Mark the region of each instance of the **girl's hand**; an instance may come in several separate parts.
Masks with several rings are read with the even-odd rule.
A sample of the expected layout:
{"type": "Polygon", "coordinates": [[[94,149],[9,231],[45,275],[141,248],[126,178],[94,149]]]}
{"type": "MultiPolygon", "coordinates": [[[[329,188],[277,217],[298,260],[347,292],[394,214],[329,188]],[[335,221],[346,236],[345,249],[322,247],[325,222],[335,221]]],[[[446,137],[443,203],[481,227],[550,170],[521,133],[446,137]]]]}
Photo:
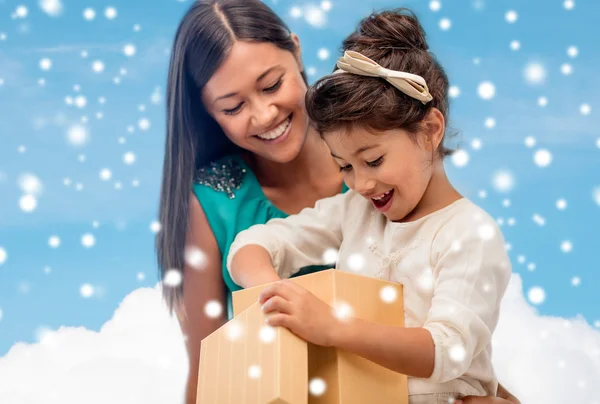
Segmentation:
{"type": "Polygon", "coordinates": [[[320,346],[332,346],[333,340],[333,333],[339,321],[334,315],[332,308],[309,291],[289,280],[285,279],[267,286],[261,293],[259,297],[263,312],[267,315],[267,324],[274,327],[281,326],[286,328],[304,340],[320,346]]]}

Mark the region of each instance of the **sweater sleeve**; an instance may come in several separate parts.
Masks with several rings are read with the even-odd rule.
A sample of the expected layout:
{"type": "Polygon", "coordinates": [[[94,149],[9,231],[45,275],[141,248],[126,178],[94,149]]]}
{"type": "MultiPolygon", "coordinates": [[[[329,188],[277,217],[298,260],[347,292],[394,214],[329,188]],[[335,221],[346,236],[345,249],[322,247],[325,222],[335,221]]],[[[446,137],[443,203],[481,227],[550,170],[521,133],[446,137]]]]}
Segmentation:
{"type": "Polygon", "coordinates": [[[249,245],[260,245],[269,252],[274,267],[281,278],[288,278],[306,266],[331,264],[333,263],[326,253],[329,250],[339,251],[342,239],[342,224],[344,219],[346,202],[350,196],[350,192],[317,201],[314,208],[306,208],[297,214],[283,218],[273,219],[262,225],[255,225],[239,233],[231,245],[227,259],[227,269],[231,274],[231,263],[234,256],[242,247],[249,245]]]}
{"type": "Polygon", "coordinates": [[[499,228],[491,217],[479,215],[479,220],[473,218],[473,212],[455,217],[440,230],[434,241],[433,250],[433,263],[434,291],[432,302],[424,328],[430,332],[435,345],[435,357],[434,370],[428,380],[438,383],[444,383],[463,375],[470,366],[473,359],[491,343],[492,334],[497,324],[501,300],[507,287],[511,273],[510,261],[506,252],[504,240],[499,228]]]}

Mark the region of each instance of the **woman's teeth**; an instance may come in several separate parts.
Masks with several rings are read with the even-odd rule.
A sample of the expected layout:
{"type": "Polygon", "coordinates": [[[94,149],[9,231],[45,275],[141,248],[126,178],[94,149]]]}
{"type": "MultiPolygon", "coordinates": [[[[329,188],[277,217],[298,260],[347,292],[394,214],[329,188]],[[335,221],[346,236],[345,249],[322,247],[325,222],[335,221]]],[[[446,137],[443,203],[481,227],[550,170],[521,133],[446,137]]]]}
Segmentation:
{"type": "Polygon", "coordinates": [[[291,122],[291,118],[289,117],[277,127],[274,129],[262,134],[256,136],[264,140],[273,140],[281,136],[287,129],[291,122]]]}

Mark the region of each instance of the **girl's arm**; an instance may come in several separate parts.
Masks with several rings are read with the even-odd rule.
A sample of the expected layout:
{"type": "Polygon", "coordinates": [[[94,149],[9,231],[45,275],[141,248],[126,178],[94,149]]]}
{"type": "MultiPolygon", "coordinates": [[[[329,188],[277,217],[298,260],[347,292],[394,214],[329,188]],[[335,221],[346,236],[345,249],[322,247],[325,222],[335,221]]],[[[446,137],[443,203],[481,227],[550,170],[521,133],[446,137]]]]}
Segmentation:
{"type": "MultiPolygon", "coordinates": [[[[487,231],[482,238],[476,226],[454,225],[450,231],[441,231],[434,241],[432,279],[433,296],[427,319],[422,328],[404,328],[381,325],[357,319],[348,322],[340,321],[332,329],[331,345],[350,351],[388,368],[414,377],[427,378],[436,383],[444,383],[459,377],[469,369],[474,358],[480,354],[489,355],[485,352],[491,341],[491,337],[497,323],[501,301],[510,278],[510,263],[500,231],[491,218],[489,223],[482,221],[481,225],[492,226],[495,232],[491,239],[487,231]]],[[[409,287],[420,287],[418,282],[413,282],[409,287]]],[[[487,374],[481,377],[494,377],[487,374]]]]}
{"type": "Polygon", "coordinates": [[[430,377],[434,369],[435,347],[430,333],[423,328],[402,328],[374,323],[355,318],[349,321],[341,321],[332,336],[331,345],[356,354],[380,365],[397,372],[411,376],[422,378],[430,377]]]}
{"type": "Polygon", "coordinates": [[[330,249],[338,250],[342,240],[342,225],[344,218],[344,207],[349,193],[319,200],[313,208],[307,208],[295,215],[291,215],[283,219],[273,219],[263,225],[255,225],[246,230],[239,233],[230,248],[227,260],[227,267],[235,283],[245,288],[289,277],[305,266],[334,264],[326,261],[325,252],[330,249]]]}

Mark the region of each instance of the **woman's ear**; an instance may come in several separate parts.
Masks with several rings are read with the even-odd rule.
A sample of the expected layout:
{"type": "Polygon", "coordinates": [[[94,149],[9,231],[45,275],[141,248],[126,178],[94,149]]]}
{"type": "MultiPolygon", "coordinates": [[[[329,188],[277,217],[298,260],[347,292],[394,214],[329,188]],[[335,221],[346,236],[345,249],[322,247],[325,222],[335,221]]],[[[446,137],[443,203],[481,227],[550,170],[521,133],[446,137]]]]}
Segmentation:
{"type": "Polygon", "coordinates": [[[432,150],[437,150],[442,142],[444,136],[445,130],[445,119],[442,113],[436,108],[432,108],[430,112],[424,118],[421,125],[425,135],[428,141],[426,147],[432,150]]]}
{"type": "Polygon", "coordinates": [[[301,72],[304,72],[304,67],[302,61],[302,55],[300,42],[299,38],[296,34],[292,33],[291,32],[291,37],[294,44],[295,44],[295,48],[294,55],[298,64],[299,68],[301,72]]]}

